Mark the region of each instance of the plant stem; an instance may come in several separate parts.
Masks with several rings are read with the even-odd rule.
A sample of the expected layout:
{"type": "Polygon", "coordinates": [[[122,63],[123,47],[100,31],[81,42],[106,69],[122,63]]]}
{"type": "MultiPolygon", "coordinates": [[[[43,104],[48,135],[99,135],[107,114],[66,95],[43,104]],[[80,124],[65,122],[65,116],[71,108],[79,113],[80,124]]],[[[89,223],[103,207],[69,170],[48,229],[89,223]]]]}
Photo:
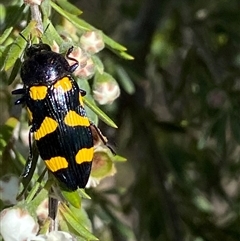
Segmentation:
{"type": "Polygon", "coordinates": [[[31,13],[31,17],[33,21],[34,20],[37,22],[36,27],[37,30],[41,33],[43,33],[43,26],[41,13],[39,9],[39,5],[35,4],[30,4],[31,13]]]}

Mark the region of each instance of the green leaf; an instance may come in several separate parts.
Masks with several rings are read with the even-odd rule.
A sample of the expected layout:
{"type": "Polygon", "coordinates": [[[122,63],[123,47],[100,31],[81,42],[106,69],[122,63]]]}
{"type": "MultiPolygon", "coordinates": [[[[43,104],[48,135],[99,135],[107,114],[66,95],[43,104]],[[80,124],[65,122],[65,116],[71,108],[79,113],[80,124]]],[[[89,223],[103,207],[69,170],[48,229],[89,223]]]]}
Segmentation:
{"type": "Polygon", "coordinates": [[[91,198],[85,191],[85,189],[78,189],[78,192],[82,198],[88,199],[92,199],[91,198]]]}
{"type": "Polygon", "coordinates": [[[94,30],[94,28],[89,24],[83,21],[76,16],[63,10],[63,9],[53,2],[51,0],[51,5],[57,12],[68,20],[77,27],[82,30],[86,31],[90,30],[94,30]]]}
{"type": "Polygon", "coordinates": [[[61,190],[61,192],[63,196],[70,204],[76,208],[80,208],[81,206],[81,198],[78,192],[78,191],[71,192],[69,191],[61,190]]]}
{"type": "MultiPolygon", "coordinates": [[[[3,73],[5,71],[2,71],[8,54],[10,47],[11,49],[11,44],[10,44],[6,46],[0,46],[0,70],[1,72],[2,70],[1,76],[3,73]]],[[[4,78],[3,80],[2,76],[1,77],[1,81],[4,82],[4,78]]]]}
{"type": "Polygon", "coordinates": [[[92,230],[92,227],[91,222],[88,216],[86,211],[82,208],[77,208],[70,205],[69,208],[70,209],[72,213],[74,213],[75,218],[77,219],[79,223],[84,224],[85,228],[89,229],[87,230],[92,230]]]}
{"type": "Polygon", "coordinates": [[[95,106],[97,105],[88,99],[89,98],[84,97],[83,99],[85,104],[93,111],[96,113],[101,120],[110,126],[114,128],[118,128],[116,124],[101,110],[98,106],[95,106]]]}
{"type": "MultiPolygon", "coordinates": [[[[0,4],[0,14],[1,12],[0,19],[0,25],[2,29],[4,29],[3,24],[5,22],[6,14],[6,7],[3,5],[5,4],[0,4]]],[[[2,1],[0,2],[2,3],[2,1]]]]}
{"type": "MultiPolygon", "coordinates": [[[[15,25],[19,24],[21,17],[22,19],[23,13],[24,13],[26,8],[28,8],[27,4],[22,4],[22,6],[15,4],[16,5],[9,6],[7,9],[5,21],[6,25],[7,28],[13,26],[17,26],[15,25]]],[[[1,13],[2,15],[2,12],[1,13]]]]}
{"type": "Polygon", "coordinates": [[[116,66],[116,70],[118,75],[119,75],[119,80],[121,84],[125,91],[129,94],[133,94],[135,92],[135,88],[128,74],[123,67],[120,66],[116,66]]]}
{"type": "Polygon", "coordinates": [[[45,28],[47,28],[45,32],[42,37],[42,41],[45,43],[47,43],[51,46],[52,46],[54,41],[59,45],[59,47],[63,44],[63,40],[58,33],[52,23],[49,19],[45,18],[43,23],[45,28]]]}
{"type": "Polygon", "coordinates": [[[120,44],[115,41],[103,33],[103,37],[105,44],[109,46],[110,48],[123,52],[123,51],[127,51],[127,48],[120,44]]]}
{"type": "Polygon", "coordinates": [[[114,155],[112,158],[114,162],[124,162],[128,160],[124,157],[118,155],[114,155]]]}
{"type": "Polygon", "coordinates": [[[15,63],[11,72],[11,74],[8,80],[8,84],[10,85],[15,79],[20,70],[21,66],[22,63],[20,58],[18,58],[15,63]]]}
{"type": "Polygon", "coordinates": [[[11,33],[13,29],[13,27],[10,27],[6,29],[5,30],[0,38],[0,45],[4,43],[2,42],[6,42],[5,41],[9,36],[11,33]]]}
{"type": "Polygon", "coordinates": [[[25,202],[24,203],[29,212],[33,215],[31,216],[36,216],[36,211],[38,207],[46,198],[49,194],[49,190],[45,188],[41,188],[41,187],[40,183],[37,182],[31,190],[25,202]]]}
{"type": "Polygon", "coordinates": [[[51,187],[48,182],[46,185],[49,188],[41,188],[41,183],[37,181],[31,190],[26,198],[26,203],[28,203],[30,207],[31,206],[33,210],[37,208],[40,204],[48,195],[48,193],[51,187]]]}
{"type": "MultiPolygon", "coordinates": [[[[41,9],[43,13],[43,19],[48,18],[50,16],[51,12],[50,0],[46,0],[42,1],[42,2],[40,6],[41,6],[41,9]]],[[[44,32],[45,34],[45,30],[44,28],[44,32]]]]}
{"type": "Polygon", "coordinates": [[[129,54],[125,52],[121,52],[120,51],[119,56],[127,60],[134,60],[134,57],[129,54]]]}
{"type": "Polygon", "coordinates": [[[82,224],[80,224],[74,214],[66,205],[62,204],[59,207],[59,209],[62,215],[66,220],[79,235],[83,237],[87,240],[98,240],[95,236],[88,231],[82,224]]]}
{"type": "MultiPolygon", "coordinates": [[[[28,43],[26,41],[23,37],[19,35],[14,42],[15,43],[12,43],[10,48],[7,54],[5,64],[4,70],[6,71],[13,66],[18,58],[21,57],[28,43]]],[[[22,33],[24,36],[28,36],[33,30],[36,24],[36,22],[35,21],[31,21],[28,25],[23,31],[22,33]]]]}
{"type": "Polygon", "coordinates": [[[94,55],[91,57],[94,62],[95,65],[97,70],[100,74],[103,74],[104,70],[104,66],[101,60],[97,55],[94,55]]]}
{"type": "Polygon", "coordinates": [[[65,9],[65,11],[69,12],[74,15],[78,16],[82,14],[82,11],[78,8],[69,2],[65,0],[57,0],[57,2],[62,9],[65,9]]]}
{"type": "MultiPolygon", "coordinates": [[[[83,98],[87,98],[90,102],[94,103],[94,101],[92,95],[89,93],[91,93],[91,89],[88,81],[85,79],[76,78],[77,80],[77,84],[78,82],[79,87],[85,91],[86,91],[86,96],[83,98]]],[[[87,106],[85,106],[85,109],[88,117],[90,121],[94,123],[96,125],[98,125],[98,117],[96,113],[91,109],[87,106]]]]}

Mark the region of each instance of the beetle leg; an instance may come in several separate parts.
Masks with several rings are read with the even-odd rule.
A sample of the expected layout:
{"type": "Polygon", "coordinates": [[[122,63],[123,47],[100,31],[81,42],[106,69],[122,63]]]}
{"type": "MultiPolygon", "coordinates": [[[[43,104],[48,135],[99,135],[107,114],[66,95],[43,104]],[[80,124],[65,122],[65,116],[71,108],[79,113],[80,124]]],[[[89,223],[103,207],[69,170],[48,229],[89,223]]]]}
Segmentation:
{"type": "Polygon", "coordinates": [[[68,60],[71,60],[75,62],[73,65],[69,66],[69,71],[72,73],[78,68],[79,64],[78,60],[77,60],[74,58],[68,56],[72,53],[73,49],[73,46],[69,48],[67,52],[66,57],[68,60]]]}
{"type": "Polygon", "coordinates": [[[16,105],[23,104],[26,100],[25,96],[26,92],[26,89],[24,88],[20,88],[22,89],[17,89],[12,91],[12,94],[15,95],[21,95],[19,94],[24,95],[13,103],[16,105]]]}
{"type": "Polygon", "coordinates": [[[33,160],[32,144],[31,137],[32,130],[30,129],[28,138],[29,144],[29,153],[28,158],[26,163],[22,174],[20,175],[23,177],[27,177],[30,172],[31,168],[32,168],[33,160]]]}
{"type": "Polygon", "coordinates": [[[22,89],[16,89],[12,91],[13,96],[14,95],[17,95],[22,94],[22,95],[26,93],[26,89],[24,88],[20,88],[22,89]]]}
{"type": "Polygon", "coordinates": [[[100,130],[94,123],[90,122],[90,126],[91,130],[97,134],[97,137],[99,137],[101,141],[102,141],[105,146],[107,146],[114,156],[115,154],[116,156],[116,153],[110,145],[108,145],[107,138],[104,136],[103,135],[100,130]]]}
{"type": "Polygon", "coordinates": [[[59,201],[51,196],[54,196],[54,191],[52,187],[49,191],[48,209],[48,214],[49,212],[48,216],[52,219],[52,228],[50,225],[50,231],[54,231],[55,229],[55,227],[53,226],[58,225],[55,222],[55,220],[57,215],[58,205],[59,201]]]}
{"type": "Polygon", "coordinates": [[[86,95],[86,91],[81,89],[80,88],[80,92],[81,96],[85,96],[86,95]]]}

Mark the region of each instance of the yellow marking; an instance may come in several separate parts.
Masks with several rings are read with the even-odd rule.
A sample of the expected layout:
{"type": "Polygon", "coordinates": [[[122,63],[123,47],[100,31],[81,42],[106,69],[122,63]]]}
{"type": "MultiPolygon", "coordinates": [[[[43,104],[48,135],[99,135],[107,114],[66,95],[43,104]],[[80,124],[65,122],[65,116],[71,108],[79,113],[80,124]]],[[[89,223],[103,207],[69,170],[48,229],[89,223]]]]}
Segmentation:
{"type": "Polygon", "coordinates": [[[74,111],[70,110],[67,114],[64,119],[65,124],[69,126],[89,126],[90,124],[88,118],[86,117],[81,116],[74,111]]]}
{"type": "Polygon", "coordinates": [[[33,116],[31,111],[27,106],[26,110],[27,108],[28,117],[30,121],[31,123],[33,119],[33,116]]]}
{"type": "Polygon", "coordinates": [[[46,97],[47,93],[47,91],[48,87],[46,86],[32,86],[29,91],[30,93],[30,95],[31,99],[36,100],[42,100],[46,97]]]}
{"type": "Polygon", "coordinates": [[[76,162],[79,164],[86,162],[91,162],[93,158],[93,147],[89,148],[88,150],[88,148],[84,148],[80,149],[76,155],[76,162]]]}
{"type": "Polygon", "coordinates": [[[79,95],[79,101],[81,106],[84,106],[83,101],[83,99],[80,93],[79,95]]]}
{"type": "Polygon", "coordinates": [[[50,171],[55,172],[61,169],[66,168],[68,167],[68,163],[66,159],[64,157],[56,156],[58,157],[54,157],[49,160],[45,160],[45,163],[47,167],[50,171]]]}
{"type": "Polygon", "coordinates": [[[39,140],[46,135],[51,133],[55,131],[58,125],[58,123],[53,119],[49,117],[45,117],[45,118],[41,124],[40,128],[34,133],[35,140],[39,140]]]}
{"type": "Polygon", "coordinates": [[[60,88],[65,92],[66,92],[72,89],[72,85],[71,80],[67,77],[65,77],[57,81],[54,85],[55,88],[58,89],[56,88],[60,88]]]}

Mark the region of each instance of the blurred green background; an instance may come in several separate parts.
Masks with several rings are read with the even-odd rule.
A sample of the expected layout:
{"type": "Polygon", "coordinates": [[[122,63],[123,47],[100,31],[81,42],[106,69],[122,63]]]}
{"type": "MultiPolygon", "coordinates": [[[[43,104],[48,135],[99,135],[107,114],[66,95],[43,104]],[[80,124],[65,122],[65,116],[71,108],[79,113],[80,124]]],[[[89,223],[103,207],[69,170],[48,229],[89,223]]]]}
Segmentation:
{"type": "MultiPolygon", "coordinates": [[[[129,224],[136,237],[132,240],[145,241],[222,241],[240,241],[240,68],[240,1],[236,0],[227,1],[223,0],[198,1],[186,0],[178,1],[172,0],[147,0],[87,1],[76,2],[83,11],[82,17],[105,32],[128,48],[128,52],[135,57],[135,61],[122,61],[108,55],[105,64],[118,66],[115,76],[118,80],[119,66],[124,69],[134,84],[135,92],[122,90],[121,98],[114,103],[114,107],[107,109],[120,128],[114,134],[110,128],[108,132],[116,142],[117,152],[127,157],[128,162],[117,166],[116,185],[124,190],[118,197],[124,214],[123,220],[129,224]]],[[[131,240],[118,232],[112,226],[113,240],[131,240]]]]}
{"type": "MultiPolygon", "coordinates": [[[[95,235],[101,240],[108,241],[240,241],[240,235],[240,29],[240,0],[211,0],[207,1],[185,0],[84,0],[73,2],[83,11],[82,18],[128,48],[128,53],[136,58],[132,61],[123,60],[106,50],[100,56],[104,63],[106,70],[114,76],[122,88],[121,96],[112,105],[100,107],[115,121],[119,128],[115,130],[100,122],[101,130],[115,147],[117,153],[128,158],[127,163],[116,164],[117,174],[113,177],[103,180],[99,186],[89,191],[92,201],[86,208],[92,221],[95,235]]],[[[2,90],[1,98],[10,101],[6,96],[2,90]]]]}

